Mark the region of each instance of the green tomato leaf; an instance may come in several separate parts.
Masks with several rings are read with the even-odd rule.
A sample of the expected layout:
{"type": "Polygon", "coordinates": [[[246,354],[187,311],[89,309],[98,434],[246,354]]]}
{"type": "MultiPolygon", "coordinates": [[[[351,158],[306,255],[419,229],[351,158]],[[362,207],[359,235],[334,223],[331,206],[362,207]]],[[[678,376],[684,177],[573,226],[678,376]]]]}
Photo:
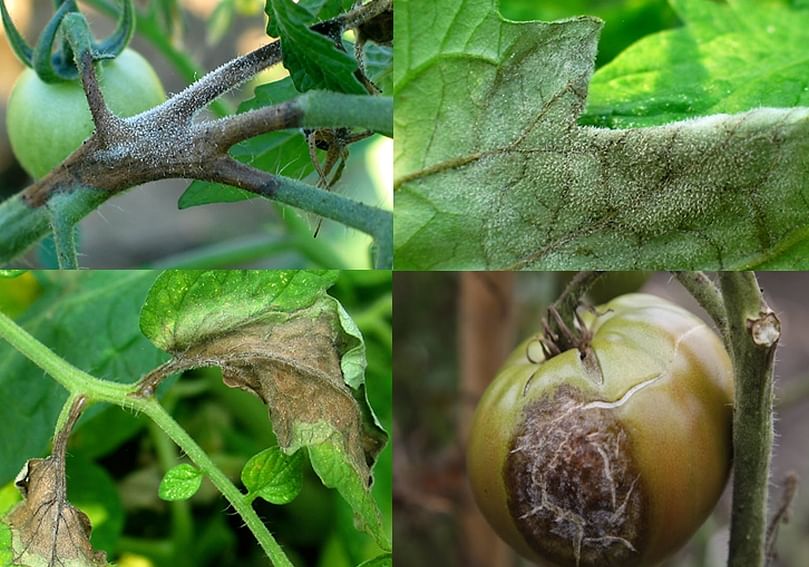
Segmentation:
{"type": "Polygon", "coordinates": [[[27,272],[27,270],[9,269],[0,270],[0,278],[15,278],[27,272]]]}
{"type": "MultiPolygon", "coordinates": [[[[168,357],[151,345],[138,329],[138,318],[141,305],[158,272],[142,271],[77,271],[68,273],[50,272],[37,272],[40,290],[36,299],[17,320],[22,327],[58,354],[79,368],[95,376],[119,382],[134,382],[143,374],[165,361],[168,357]]],[[[43,454],[46,450],[59,412],[66,398],[66,392],[25,357],[12,348],[4,341],[0,341],[0,404],[3,408],[3,427],[5,431],[19,433],[0,436],[0,484],[12,480],[23,464],[26,456],[43,454]]],[[[77,435],[86,424],[92,427],[93,416],[106,411],[121,411],[116,408],[101,409],[91,408],[76,428],[77,435]]],[[[13,281],[26,282],[21,278],[13,281]]]]}
{"type": "MultiPolygon", "coordinates": [[[[314,171],[307,144],[302,132],[295,130],[287,130],[267,133],[239,143],[231,148],[230,155],[239,161],[268,172],[296,179],[302,179],[314,171]]],[[[230,186],[194,180],[180,198],[178,206],[182,209],[205,204],[225,202],[234,202],[256,198],[256,194],[230,186]]],[[[240,104],[238,111],[240,113],[280,103],[294,98],[299,95],[290,77],[281,80],[258,86],[255,90],[255,97],[240,104]]]]}
{"type": "Polygon", "coordinates": [[[13,482],[10,482],[0,488],[0,517],[3,516],[21,500],[21,495],[13,482]]]}
{"type": "Polygon", "coordinates": [[[392,567],[393,563],[392,554],[385,554],[361,563],[358,567],[392,567]]]}
{"type": "Polygon", "coordinates": [[[381,90],[383,95],[391,96],[393,89],[393,48],[372,43],[367,43],[364,49],[365,65],[365,69],[369,79],[381,90]]]}
{"type": "Polygon", "coordinates": [[[266,403],[280,448],[289,455],[308,447],[313,466],[325,485],[335,487],[354,509],[357,526],[371,534],[382,547],[388,546],[380,511],[371,494],[371,469],[388,438],[367,401],[365,386],[365,345],[357,328],[338,301],[324,293],[336,280],[336,271],[167,271],[156,281],[142,310],[141,329],[155,344],[191,365],[221,367],[225,384],[252,392],[266,403]]]}
{"type": "Polygon", "coordinates": [[[0,566],[6,567],[12,564],[14,554],[12,545],[12,533],[11,529],[4,521],[0,521],[0,566]]]}
{"type": "Polygon", "coordinates": [[[177,465],[168,470],[160,482],[158,494],[161,499],[168,501],[186,500],[192,497],[199,489],[201,485],[203,476],[201,471],[192,465],[184,463],[184,464],[177,465]]]}
{"type": "Polygon", "coordinates": [[[809,44],[809,9],[796,7],[789,2],[779,0],[764,3],[753,0],[731,0],[719,3],[696,0],[671,0],[671,5],[685,25],[676,29],[651,35],[637,42],[596,73],[590,84],[587,110],[581,121],[590,124],[613,127],[634,127],[658,125],[697,116],[744,111],[764,106],[809,106],[809,64],[803,46],[809,44]]]}
{"type": "Polygon", "coordinates": [[[248,460],[241,473],[241,481],[248,490],[248,496],[258,496],[273,504],[286,504],[295,499],[301,490],[303,482],[303,455],[300,451],[290,455],[285,454],[279,447],[271,447],[257,454],[248,460]]]}
{"type": "Polygon", "coordinates": [[[312,467],[327,487],[334,488],[353,509],[355,526],[373,537],[377,544],[386,551],[391,549],[391,544],[382,522],[381,513],[375,499],[368,489],[368,481],[357,473],[357,466],[347,456],[341,440],[322,427],[301,427],[301,434],[315,439],[327,437],[327,441],[309,445],[308,450],[312,467]]]}
{"type": "Polygon", "coordinates": [[[340,37],[332,39],[310,30],[308,26],[312,21],[312,14],[303,6],[289,0],[269,0],[267,7],[271,22],[270,33],[275,30],[281,39],[281,45],[284,56],[284,66],[288,69],[298,91],[303,92],[314,89],[322,89],[357,94],[368,94],[354,75],[357,65],[353,57],[334,42],[342,42],[340,37]],[[272,29],[277,24],[277,30],[272,29]]]}
{"type": "Polygon", "coordinates": [[[312,305],[336,279],[337,271],[278,270],[274,271],[184,270],[170,270],[161,274],[154,283],[142,308],[140,324],[143,334],[159,348],[168,352],[176,353],[214,337],[227,334],[264,317],[281,316],[312,305]]]}
{"type": "MultiPolygon", "coordinates": [[[[397,139],[396,154],[396,267],[404,269],[576,269],[738,268],[758,264],[781,253],[809,229],[809,197],[805,180],[809,174],[809,109],[759,109],[736,115],[718,115],[642,129],[612,130],[578,125],[592,71],[601,21],[585,16],[552,23],[508,23],[498,15],[494,1],[473,3],[451,0],[437,4],[405,0],[398,3],[395,79],[397,139]]],[[[803,256],[793,268],[809,266],[809,258],[803,256]]]]}
{"type": "Polygon", "coordinates": [[[758,270],[793,270],[797,266],[801,266],[805,264],[807,258],[809,258],[809,230],[804,230],[795,234],[794,242],[787,242],[781,251],[760,263],[754,267],[758,270]]]}
{"type": "MultiPolygon", "coordinates": [[[[305,19],[308,26],[319,21],[327,20],[333,18],[341,13],[350,9],[353,6],[354,0],[297,0],[297,5],[304,9],[309,16],[300,11],[300,16],[305,19]]],[[[269,18],[267,29],[268,35],[275,37],[280,37],[281,32],[278,24],[278,19],[274,17],[270,7],[268,4],[267,11],[269,18]]]]}

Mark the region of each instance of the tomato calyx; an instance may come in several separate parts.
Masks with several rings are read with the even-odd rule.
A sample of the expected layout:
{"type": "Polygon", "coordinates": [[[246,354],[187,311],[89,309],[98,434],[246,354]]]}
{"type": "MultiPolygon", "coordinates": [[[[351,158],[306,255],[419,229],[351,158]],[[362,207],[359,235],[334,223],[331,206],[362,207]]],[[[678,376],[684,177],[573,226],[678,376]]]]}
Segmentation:
{"type": "Polygon", "coordinates": [[[82,46],[70,45],[68,38],[78,36],[65,28],[76,27],[89,28],[85,17],[81,13],[75,0],[62,0],[57,3],[57,9],[41,33],[35,45],[30,46],[14,24],[6,7],[5,0],[0,0],[0,14],[11,47],[22,63],[35,70],[42,81],[50,83],[74,80],[80,75],[73,52],[90,51],[93,60],[114,59],[126,48],[134,33],[135,20],[132,0],[122,0],[122,6],[116,28],[109,37],[98,42],[87,33],[86,45],[82,46]],[[54,51],[54,45],[61,34],[61,45],[54,51]]]}
{"type": "MultiPolygon", "coordinates": [[[[529,342],[526,348],[526,357],[531,363],[539,365],[548,360],[572,348],[577,350],[584,369],[588,377],[595,383],[602,384],[604,380],[603,374],[597,354],[592,347],[593,331],[582,318],[577,308],[573,312],[574,319],[572,328],[564,320],[555,305],[548,307],[547,316],[542,319],[542,333],[538,335],[534,341],[529,342]]],[[[531,382],[530,378],[525,387],[526,393],[531,382]]]]}

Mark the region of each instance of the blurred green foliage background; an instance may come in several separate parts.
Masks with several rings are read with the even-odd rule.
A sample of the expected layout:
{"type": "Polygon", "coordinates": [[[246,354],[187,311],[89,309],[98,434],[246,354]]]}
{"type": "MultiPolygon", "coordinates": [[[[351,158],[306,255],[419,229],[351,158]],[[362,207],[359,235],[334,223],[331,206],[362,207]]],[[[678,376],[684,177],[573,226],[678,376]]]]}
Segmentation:
{"type": "Polygon", "coordinates": [[[509,19],[521,21],[530,20],[538,20],[549,21],[583,15],[597,16],[606,22],[599,43],[599,50],[597,60],[597,67],[604,65],[635,41],[657,31],[677,26],[680,22],[666,0],[568,0],[564,2],[549,0],[500,0],[500,9],[503,16],[509,19]]]}

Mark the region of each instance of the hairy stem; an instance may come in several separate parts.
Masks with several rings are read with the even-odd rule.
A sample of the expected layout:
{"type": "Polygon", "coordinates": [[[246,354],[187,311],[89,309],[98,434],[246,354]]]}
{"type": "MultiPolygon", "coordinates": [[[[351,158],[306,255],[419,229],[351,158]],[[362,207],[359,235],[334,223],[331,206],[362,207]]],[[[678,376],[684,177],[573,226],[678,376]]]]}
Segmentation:
{"type": "MultiPolygon", "coordinates": [[[[65,29],[74,49],[82,83],[96,127],[95,133],[47,176],[0,205],[0,224],[3,234],[0,244],[0,264],[7,263],[47,232],[50,219],[42,217],[40,209],[47,204],[61,227],[73,225],[112,195],[134,186],[161,179],[178,178],[225,182],[342,223],[371,235],[375,240],[377,268],[389,268],[392,263],[392,214],[294,181],[267,175],[248,175],[235,169],[227,152],[233,144],[265,132],[302,127],[333,127],[360,128],[392,135],[393,102],[391,98],[314,91],[282,104],[219,120],[194,122],[192,117],[218,97],[241,84],[263,69],[281,61],[280,43],[276,41],[226,63],[159,106],[134,117],[122,119],[109,112],[98,85],[89,50],[89,31],[82,15],[68,14],[65,18],[65,29]]],[[[343,17],[354,26],[390,8],[390,0],[381,0],[360,5],[343,17]]],[[[60,250],[64,267],[75,266],[67,231],[63,231],[60,250]]]]}
{"type": "Polygon", "coordinates": [[[762,567],[766,556],[767,504],[770,462],[773,436],[773,367],[774,355],[780,335],[780,322],[763,299],[755,275],[751,272],[721,272],[718,277],[727,313],[728,326],[735,377],[735,398],[733,432],[734,457],[733,496],[728,567],[762,567]]]}
{"type": "Polygon", "coordinates": [[[327,91],[310,91],[295,99],[303,113],[302,126],[308,128],[335,128],[349,124],[358,128],[364,128],[384,135],[388,137],[393,137],[393,101],[392,97],[378,96],[370,97],[366,96],[350,95],[327,91]]]}
{"type": "Polygon", "coordinates": [[[74,225],[64,221],[64,217],[49,208],[50,223],[56,252],[59,269],[68,269],[70,270],[78,268],[78,262],[75,238],[75,232],[74,225]]]}
{"type": "Polygon", "coordinates": [[[154,398],[137,402],[136,407],[154,421],[183,451],[198,468],[203,471],[217,488],[240,515],[268,556],[276,567],[293,567],[283,551],[249,503],[247,499],[186,432],[162,407],[154,398]]]}
{"type": "Polygon", "coordinates": [[[235,88],[245,82],[264,69],[280,62],[282,57],[279,40],[265,45],[245,55],[228,62],[191,85],[171,99],[171,104],[179,115],[190,117],[223,94],[235,88]]]}
{"type": "Polygon", "coordinates": [[[292,206],[309,211],[359,230],[374,237],[377,249],[375,263],[377,268],[389,267],[392,262],[392,240],[393,218],[390,212],[348,199],[338,194],[322,190],[299,181],[270,174],[231,159],[226,159],[217,164],[214,171],[215,175],[214,180],[241,188],[292,206]]]}
{"type": "Polygon", "coordinates": [[[51,230],[49,214],[59,214],[62,223],[74,224],[93,211],[112,195],[98,189],[78,188],[71,192],[54,195],[50,201],[48,207],[31,208],[23,199],[20,193],[0,203],[0,224],[2,235],[0,239],[0,265],[10,262],[51,230]]]}
{"type": "Polygon", "coordinates": [[[343,127],[347,125],[380,133],[389,137],[393,136],[393,98],[378,96],[373,97],[343,94],[329,91],[310,91],[290,101],[250,111],[221,119],[205,125],[206,135],[215,137],[223,147],[228,148],[239,142],[270,131],[301,127],[313,129],[343,127]]]}
{"type": "MultiPolygon", "coordinates": [[[[200,66],[188,55],[176,47],[174,39],[170,33],[156,21],[154,15],[139,10],[137,21],[137,34],[152,44],[174,68],[177,73],[188,83],[205,74],[205,70],[200,66]]],[[[85,0],[90,6],[111,17],[117,19],[120,15],[120,5],[106,0],[85,0]]],[[[227,104],[220,100],[214,100],[209,107],[214,115],[221,117],[232,113],[227,104]]]]}
{"type": "Polygon", "coordinates": [[[722,295],[712,280],[703,272],[673,272],[678,280],[698,302],[717,325],[726,348],[730,351],[731,345],[731,340],[729,335],[727,315],[722,295]]]}
{"type": "Polygon", "coordinates": [[[9,344],[39,367],[72,394],[82,394],[90,401],[103,401],[127,407],[133,407],[129,402],[129,395],[133,390],[132,386],[101,380],[75,367],[60,357],[18,325],[6,315],[0,312],[0,337],[6,340],[9,344]]]}
{"type": "MultiPolygon", "coordinates": [[[[187,551],[193,543],[194,527],[190,504],[187,500],[176,500],[168,503],[170,508],[172,531],[173,552],[171,560],[173,565],[184,567],[190,565],[191,558],[187,551]]],[[[166,434],[154,421],[148,421],[149,434],[154,446],[160,467],[163,474],[179,463],[176,449],[170,438],[166,434]]]]}
{"type": "Polygon", "coordinates": [[[71,394],[64,403],[57,420],[54,430],[54,440],[60,432],[65,430],[73,414],[73,410],[74,406],[78,405],[79,401],[85,398],[80,394],[71,394]]]}

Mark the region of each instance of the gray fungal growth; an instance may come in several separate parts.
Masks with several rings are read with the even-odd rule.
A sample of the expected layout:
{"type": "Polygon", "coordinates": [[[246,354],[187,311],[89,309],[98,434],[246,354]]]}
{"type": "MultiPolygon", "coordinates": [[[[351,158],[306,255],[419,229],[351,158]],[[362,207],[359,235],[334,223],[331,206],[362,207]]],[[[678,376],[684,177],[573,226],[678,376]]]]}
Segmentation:
{"type": "MultiPolygon", "coordinates": [[[[809,222],[809,108],[759,108],[737,114],[722,114],[646,128],[615,130],[579,125],[578,119],[584,109],[601,23],[587,16],[553,23],[519,24],[501,21],[495,12],[480,8],[480,25],[467,24],[468,30],[488,30],[453,44],[450,40],[429,62],[411,61],[418,72],[399,71],[405,76],[397,90],[398,153],[397,158],[395,242],[398,266],[404,269],[580,269],[739,268],[775,257],[803,234],[809,222]]],[[[463,30],[449,29],[446,37],[463,36],[463,30]]],[[[430,15],[410,14],[411,18],[426,18],[430,15]]]]}
{"type": "Polygon", "coordinates": [[[632,457],[631,438],[609,409],[582,402],[579,391],[562,386],[553,394],[540,399],[525,408],[523,422],[517,432],[504,468],[504,478],[509,497],[508,507],[518,529],[530,547],[539,555],[564,566],[630,566],[640,561],[645,540],[646,506],[642,482],[632,457]]]}

